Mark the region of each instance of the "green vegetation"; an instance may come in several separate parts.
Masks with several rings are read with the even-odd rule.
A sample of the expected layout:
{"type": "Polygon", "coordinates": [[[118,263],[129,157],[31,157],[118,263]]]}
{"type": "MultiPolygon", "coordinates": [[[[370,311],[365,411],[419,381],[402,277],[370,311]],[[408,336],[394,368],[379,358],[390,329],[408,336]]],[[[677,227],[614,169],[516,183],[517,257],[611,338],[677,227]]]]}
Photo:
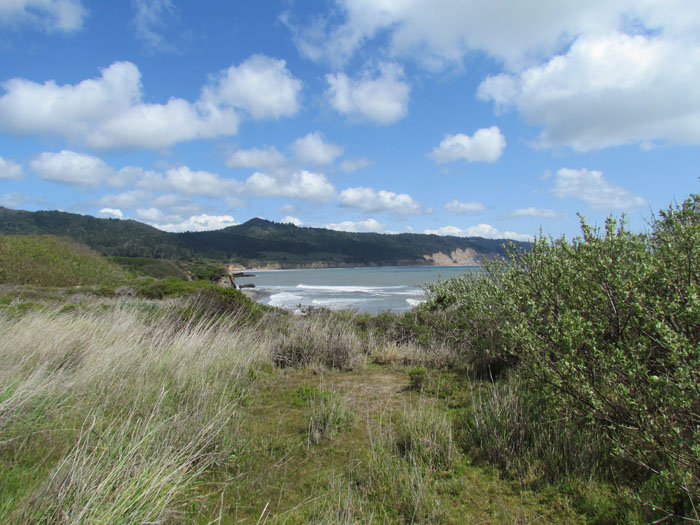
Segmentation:
{"type": "Polygon", "coordinates": [[[528,253],[518,253],[517,264],[488,264],[482,275],[447,281],[431,286],[431,299],[421,310],[434,321],[431,331],[454,330],[464,362],[476,370],[486,369],[502,379],[480,398],[463,422],[467,442],[478,454],[519,477],[530,475],[549,482],[594,479],[628,489],[645,507],[645,519],[698,518],[696,509],[700,499],[700,247],[700,196],[694,195],[682,204],[661,212],[648,234],[631,234],[623,223],[610,218],[602,232],[582,223],[582,236],[572,240],[539,238],[528,253]]]}
{"type": "Polygon", "coordinates": [[[126,281],[127,275],[120,267],[107,261],[85,246],[79,244],[69,238],[44,235],[11,236],[3,234],[0,238],[0,283],[6,282],[48,287],[59,286],[111,285],[126,281]]]}
{"type": "Polygon", "coordinates": [[[612,523],[697,522],[700,490],[700,196],[661,212],[646,234],[631,234],[623,223],[610,218],[602,232],[582,223],[582,235],[572,240],[539,238],[529,251],[485,265],[483,272],[431,285],[427,302],[407,314],[360,315],[320,309],[296,315],[254,304],[238,290],[220,288],[206,280],[143,277],[152,261],[121,261],[124,270],[65,239],[13,236],[5,276],[0,292],[0,521],[10,523],[228,523],[612,523]],[[34,286],[22,285],[34,271],[30,262],[56,256],[54,274],[34,286]],[[92,288],[64,287],[68,276],[91,280],[92,288]],[[72,273],[57,270],[79,255],[90,260],[74,264],[72,273]],[[126,284],[135,294],[114,298],[115,285],[126,284]]]}
{"type": "MultiPolygon", "coordinates": [[[[216,231],[173,233],[164,232],[132,220],[102,219],[56,211],[27,212],[0,207],[0,234],[47,234],[68,236],[104,255],[121,257],[175,260],[197,262],[196,266],[202,269],[202,261],[211,260],[241,263],[248,267],[273,263],[289,268],[301,265],[358,266],[368,265],[381,266],[408,264],[426,264],[424,256],[439,252],[449,254],[458,249],[472,249],[478,254],[488,257],[505,255],[503,241],[479,238],[442,237],[437,235],[407,234],[392,235],[386,234],[340,232],[318,228],[302,228],[289,224],[278,224],[261,219],[253,219],[243,224],[216,231]]],[[[138,273],[160,278],[169,275],[179,276],[164,266],[144,261],[120,261],[138,273]]],[[[177,266],[189,272],[195,278],[213,280],[212,276],[197,272],[177,262],[177,266]]]]}

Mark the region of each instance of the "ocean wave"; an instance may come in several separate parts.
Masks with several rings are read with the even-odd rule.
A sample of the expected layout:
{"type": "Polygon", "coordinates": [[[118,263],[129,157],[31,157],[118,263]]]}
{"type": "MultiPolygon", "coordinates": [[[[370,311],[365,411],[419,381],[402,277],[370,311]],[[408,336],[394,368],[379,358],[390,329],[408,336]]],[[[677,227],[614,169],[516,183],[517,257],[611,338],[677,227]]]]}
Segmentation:
{"type": "Polygon", "coordinates": [[[405,286],[358,286],[336,285],[312,285],[298,284],[295,288],[299,290],[311,290],[320,291],[354,293],[370,293],[382,291],[405,289],[405,286]]]}
{"type": "Polygon", "coordinates": [[[279,293],[273,294],[269,297],[268,304],[271,306],[282,307],[295,306],[303,301],[303,297],[299,295],[288,292],[281,292],[279,293]]]}
{"type": "Polygon", "coordinates": [[[409,306],[414,307],[419,305],[424,302],[426,301],[424,300],[423,300],[407,298],[405,302],[409,304],[409,306]]]}

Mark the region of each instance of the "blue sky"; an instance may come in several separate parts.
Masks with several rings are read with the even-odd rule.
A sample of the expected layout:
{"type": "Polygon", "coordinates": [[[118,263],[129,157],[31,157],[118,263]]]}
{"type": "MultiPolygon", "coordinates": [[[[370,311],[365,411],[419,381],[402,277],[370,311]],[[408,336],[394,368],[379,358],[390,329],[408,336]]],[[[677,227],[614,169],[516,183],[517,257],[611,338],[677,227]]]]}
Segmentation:
{"type": "Polygon", "coordinates": [[[215,229],[257,218],[352,231],[437,233],[527,240],[536,234],[574,236],[579,230],[577,212],[599,226],[608,215],[627,215],[631,228],[643,231],[653,213],[700,190],[700,4],[695,0],[489,0],[339,0],[335,1],[173,0],[0,0],[0,205],[27,210],[56,209],[105,217],[133,218],[170,231],[215,229]]]}

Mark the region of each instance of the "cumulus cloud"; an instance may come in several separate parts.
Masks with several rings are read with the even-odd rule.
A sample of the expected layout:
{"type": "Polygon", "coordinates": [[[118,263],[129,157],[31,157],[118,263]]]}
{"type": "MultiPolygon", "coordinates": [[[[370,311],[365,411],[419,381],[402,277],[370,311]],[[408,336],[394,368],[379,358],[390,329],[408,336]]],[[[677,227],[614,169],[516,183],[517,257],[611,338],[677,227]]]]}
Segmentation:
{"type": "Polygon", "coordinates": [[[210,197],[220,197],[240,191],[242,184],[236,180],[223,178],[216,174],[202,170],[191,170],[187,165],[168,169],[164,173],[160,173],[152,171],[144,172],[143,178],[138,183],[140,187],[160,191],[170,191],[186,195],[198,195],[210,197]]]}
{"type": "Polygon", "coordinates": [[[101,206],[108,208],[127,208],[125,209],[135,208],[151,197],[151,193],[141,190],[132,190],[115,194],[107,194],[102,197],[99,202],[101,206]]]}
{"type": "Polygon", "coordinates": [[[501,157],[506,145],[505,138],[496,125],[491,127],[477,130],[472,137],[460,133],[455,135],[446,135],[440,144],[427,156],[439,164],[456,161],[462,159],[472,162],[495,162],[501,157]]]}
{"type": "Polygon", "coordinates": [[[322,202],[328,201],[335,193],[335,188],[327,179],[325,175],[302,170],[291,174],[278,176],[257,172],[250,176],[246,181],[243,191],[259,197],[284,197],[322,202]]]}
{"type": "Polygon", "coordinates": [[[566,217],[566,214],[562,212],[550,209],[531,207],[513,210],[513,211],[506,214],[507,217],[517,218],[518,217],[529,217],[545,219],[561,219],[566,217]]]}
{"type": "Polygon", "coordinates": [[[124,215],[120,209],[110,208],[103,208],[99,210],[98,215],[102,217],[122,219],[124,215]]]}
{"type": "Polygon", "coordinates": [[[338,223],[325,224],[325,227],[332,230],[350,232],[383,232],[385,229],[385,225],[372,218],[360,221],[345,221],[338,223]]]}
{"type": "Polygon", "coordinates": [[[279,221],[282,223],[292,224],[299,227],[303,225],[303,220],[302,222],[299,218],[292,216],[285,216],[279,221]]]}
{"type": "Polygon", "coordinates": [[[523,241],[530,241],[535,238],[529,234],[523,234],[510,231],[501,231],[494,227],[488,224],[479,224],[463,229],[452,225],[439,228],[434,230],[426,229],[423,233],[447,236],[472,237],[479,237],[495,239],[509,239],[523,241]]]}
{"type": "Polygon", "coordinates": [[[368,159],[361,157],[356,157],[343,160],[339,165],[339,169],[347,173],[355,172],[370,166],[372,163],[368,159]]]}
{"type": "Polygon", "coordinates": [[[226,215],[217,215],[200,214],[184,218],[176,215],[169,215],[156,208],[138,209],[137,214],[139,218],[159,229],[165,231],[176,232],[217,230],[238,224],[232,216],[226,215]]]}
{"type": "Polygon", "coordinates": [[[142,102],[141,74],[135,64],[128,62],[117,62],[102,70],[100,77],[84,80],[74,85],[57,85],[53,80],[41,84],[16,77],[1,84],[7,93],[0,97],[0,129],[19,135],[45,134],[61,136],[70,141],[83,143],[93,148],[132,148],[163,149],[180,142],[237,133],[240,119],[239,110],[245,110],[254,118],[274,118],[294,114],[299,108],[297,97],[301,82],[291,77],[283,62],[256,54],[238,67],[234,66],[222,74],[214,83],[203,88],[200,98],[195,103],[173,96],[164,104],[142,102]]]}
{"type": "Polygon", "coordinates": [[[339,197],[339,201],[342,206],[358,209],[367,212],[390,212],[403,215],[414,215],[424,213],[423,207],[407,194],[398,194],[388,191],[383,190],[377,191],[371,188],[365,187],[354,187],[342,191],[339,197]]]}
{"type": "Polygon", "coordinates": [[[645,206],[647,202],[642,197],[634,195],[625,189],[605,179],[600,171],[590,171],[586,169],[574,169],[562,168],[555,174],[555,185],[551,192],[558,199],[570,197],[577,198],[585,202],[595,209],[607,210],[620,209],[630,209],[645,206]]]}
{"type": "Polygon", "coordinates": [[[493,101],[500,110],[514,108],[530,123],[543,127],[538,143],[544,147],[566,145],[579,152],[626,144],[646,144],[655,141],[683,144],[700,144],[700,94],[696,88],[700,80],[700,45],[674,39],[642,35],[633,36],[616,33],[579,38],[566,53],[552,58],[543,65],[534,66],[516,74],[502,74],[486,78],[479,87],[478,95],[481,99],[493,101]]]}
{"type": "Polygon", "coordinates": [[[203,93],[204,100],[236,107],[247,111],[253,118],[260,119],[279,118],[296,114],[300,108],[299,96],[302,86],[301,81],[293,77],[287,68],[284,60],[271,58],[260,54],[255,54],[238,66],[232,66],[220,74],[215,84],[206,88],[203,93]]]}
{"type": "Polygon", "coordinates": [[[58,153],[45,152],[30,161],[30,166],[42,179],[74,185],[96,187],[105,182],[115,185],[120,185],[118,173],[99,158],[89,155],[77,153],[69,150],[63,150],[58,153]]]}
{"type": "Polygon", "coordinates": [[[700,16],[693,0],[592,0],[585,2],[564,2],[557,0],[541,0],[537,2],[513,2],[509,0],[493,0],[486,2],[479,0],[428,0],[371,2],[363,0],[338,0],[338,12],[327,19],[317,17],[308,25],[295,24],[290,13],[284,19],[292,32],[299,51],[314,60],[325,59],[337,66],[344,64],[363,46],[376,45],[376,40],[386,41],[385,52],[390,56],[413,59],[429,69],[440,69],[450,65],[460,65],[466,53],[477,49],[505,63],[509,69],[519,69],[524,65],[538,61],[571,42],[579,35],[608,33],[623,28],[635,30],[653,29],[668,35],[695,38],[700,32],[700,16]]]}
{"type": "Polygon", "coordinates": [[[352,79],[344,73],[329,74],[325,76],[329,86],[326,95],[331,105],[336,111],[353,119],[362,120],[384,125],[396,122],[406,115],[410,91],[410,86],[402,80],[404,71],[400,65],[393,63],[383,63],[378,66],[377,71],[366,70],[358,79],[352,79]]]}
{"type": "Polygon", "coordinates": [[[9,160],[7,160],[0,156],[0,179],[12,179],[16,180],[21,179],[24,175],[23,169],[21,165],[9,160]]]}
{"type": "Polygon", "coordinates": [[[239,149],[230,154],[226,160],[226,165],[232,168],[250,168],[264,170],[274,169],[282,166],[287,163],[287,158],[273,146],[269,146],[265,148],[239,149]]]}
{"type": "Polygon", "coordinates": [[[318,132],[312,132],[296,140],[290,147],[298,161],[304,164],[327,165],[333,163],[336,158],[342,154],[343,148],[324,141],[322,135],[318,132]]]}
{"type": "Polygon", "coordinates": [[[81,28],[87,13],[80,0],[5,0],[0,3],[0,25],[35,25],[48,32],[60,31],[66,33],[72,32],[81,28]]]}
{"type": "Polygon", "coordinates": [[[474,202],[461,202],[457,200],[452,200],[444,205],[444,209],[453,213],[463,214],[480,212],[486,210],[486,207],[482,203],[474,202]]]}

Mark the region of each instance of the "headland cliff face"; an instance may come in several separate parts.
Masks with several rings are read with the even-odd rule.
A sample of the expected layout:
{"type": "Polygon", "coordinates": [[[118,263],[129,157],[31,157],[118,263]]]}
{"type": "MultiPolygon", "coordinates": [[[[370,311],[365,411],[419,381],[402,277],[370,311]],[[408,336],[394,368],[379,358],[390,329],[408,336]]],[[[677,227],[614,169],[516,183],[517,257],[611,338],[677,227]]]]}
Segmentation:
{"type": "Polygon", "coordinates": [[[470,248],[464,249],[457,249],[448,254],[441,252],[434,253],[431,255],[424,255],[423,257],[429,264],[439,266],[477,266],[482,264],[485,258],[484,254],[481,254],[470,248]]]}

